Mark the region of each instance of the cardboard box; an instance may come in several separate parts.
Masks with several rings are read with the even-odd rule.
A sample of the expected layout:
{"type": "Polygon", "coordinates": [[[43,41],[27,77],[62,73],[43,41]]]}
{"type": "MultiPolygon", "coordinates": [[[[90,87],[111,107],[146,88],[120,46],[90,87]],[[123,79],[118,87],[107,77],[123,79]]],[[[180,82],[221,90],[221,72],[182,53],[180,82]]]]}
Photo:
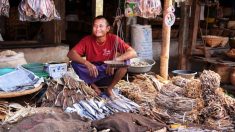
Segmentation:
{"type": "Polygon", "coordinates": [[[48,63],[50,64],[46,64],[46,72],[48,72],[50,77],[55,78],[61,78],[67,71],[67,64],[65,63],[48,63]]]}

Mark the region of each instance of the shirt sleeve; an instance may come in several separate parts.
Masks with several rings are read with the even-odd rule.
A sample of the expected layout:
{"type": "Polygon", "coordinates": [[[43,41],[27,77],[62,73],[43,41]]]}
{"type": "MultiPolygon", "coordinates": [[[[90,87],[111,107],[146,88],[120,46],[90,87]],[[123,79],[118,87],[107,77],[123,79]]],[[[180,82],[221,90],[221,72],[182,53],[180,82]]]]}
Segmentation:
{"type": "Polygon", "coordinates": [[[86,45],[87,40],[86,37],[84,38],[75,45],[72,49],[73,50],[75,50],[80,56],[84,56],[85,55],[86,45]]]}

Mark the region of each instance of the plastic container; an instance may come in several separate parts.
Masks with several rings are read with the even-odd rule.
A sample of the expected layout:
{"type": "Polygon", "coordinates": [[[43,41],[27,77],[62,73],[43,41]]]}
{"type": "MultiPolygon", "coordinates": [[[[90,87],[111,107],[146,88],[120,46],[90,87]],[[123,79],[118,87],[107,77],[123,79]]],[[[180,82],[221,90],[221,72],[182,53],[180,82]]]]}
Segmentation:
{"type": "Polygon", "coordinates": [[[193,79],[197,73],[197,72],[189,70],[176,70],[172,71],[173,75],[176,76],[180,76],[187,79],[193,79]]]}
{"type": "Polygon", "coordinates": [[[155,63],[156,62],[152,59],[137,58],[134,58],[130,60],[130,66],[128,68],[128,72],[133,73],[145,73],[150,71],[152,67],[155,63]],[[133,66],[131,65],[133,61],[135,62],[139,62],[143,61],[148,63],[148,65],[144,66],[133,66]]]}
{"type": "Polygon", "coordinates": [[[0,76],[1,76],[5,74],[9,73],[15,70],[15,68],[0,68],[0,76]]]}
{"type": "Polygon", "coordinates": [[[142,58],[151,59],[153,58],[152,45],[152,29],[150,25],[142,25],[136,24],[131,26],[131,41],[132,47],[136,50],[138,57],[142,58]]]}
{"type": "Polygon", "coordinates": [[[33,72],[33,73],[39,77],[43,77],[47,78],[49,75],[45,70],[44,72],[45,66],[45,64],[41,63],[29,63],[31,64],[26,64],[22,65],[24,68],[28,70],[33,72]]]}

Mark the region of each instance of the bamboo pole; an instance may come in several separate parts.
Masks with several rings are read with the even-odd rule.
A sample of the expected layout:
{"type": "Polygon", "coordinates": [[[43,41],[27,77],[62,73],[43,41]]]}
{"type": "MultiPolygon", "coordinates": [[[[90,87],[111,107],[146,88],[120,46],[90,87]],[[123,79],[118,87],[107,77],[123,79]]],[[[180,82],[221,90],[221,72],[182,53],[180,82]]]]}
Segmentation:
{"type": "MultiPolygon", "coordinates": [[[[164,79],[168,79],[168,73],[169,61],[169,57],[170,41],[170,35],[171,27],[166,25],[163,19],[163,26],[162,37],[163,35],[162,40],[161,52],[160,63],[160,74],[164,79]]],[[[167,9],[172,5],[172,0],[164,0],[164,8],[163,17],[164,19],[167,13],[167,9]]]]}

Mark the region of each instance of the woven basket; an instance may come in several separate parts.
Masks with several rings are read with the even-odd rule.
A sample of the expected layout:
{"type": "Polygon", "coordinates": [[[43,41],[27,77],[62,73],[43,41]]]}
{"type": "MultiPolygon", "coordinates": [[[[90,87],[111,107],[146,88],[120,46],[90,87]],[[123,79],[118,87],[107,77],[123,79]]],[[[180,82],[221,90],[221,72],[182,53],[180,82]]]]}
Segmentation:
{"type": "Polygon", "coordinates": [[[41,85],[32,89],[22,91],[10,92],[0,92],[0,99],[3,98],[9,98],[22,96],[31,94],[36,92],[40,90],[43,86],[42,83],[41,85]]]}
{"type": "Polygon", "coordinates": [[[217,47],[221,45],[222,43],[223,47],[228,41],[228,38],[227,37],[215,36],[211,35],[207,35],[202,37],[206,44],[211,47],[217,47]]]}

